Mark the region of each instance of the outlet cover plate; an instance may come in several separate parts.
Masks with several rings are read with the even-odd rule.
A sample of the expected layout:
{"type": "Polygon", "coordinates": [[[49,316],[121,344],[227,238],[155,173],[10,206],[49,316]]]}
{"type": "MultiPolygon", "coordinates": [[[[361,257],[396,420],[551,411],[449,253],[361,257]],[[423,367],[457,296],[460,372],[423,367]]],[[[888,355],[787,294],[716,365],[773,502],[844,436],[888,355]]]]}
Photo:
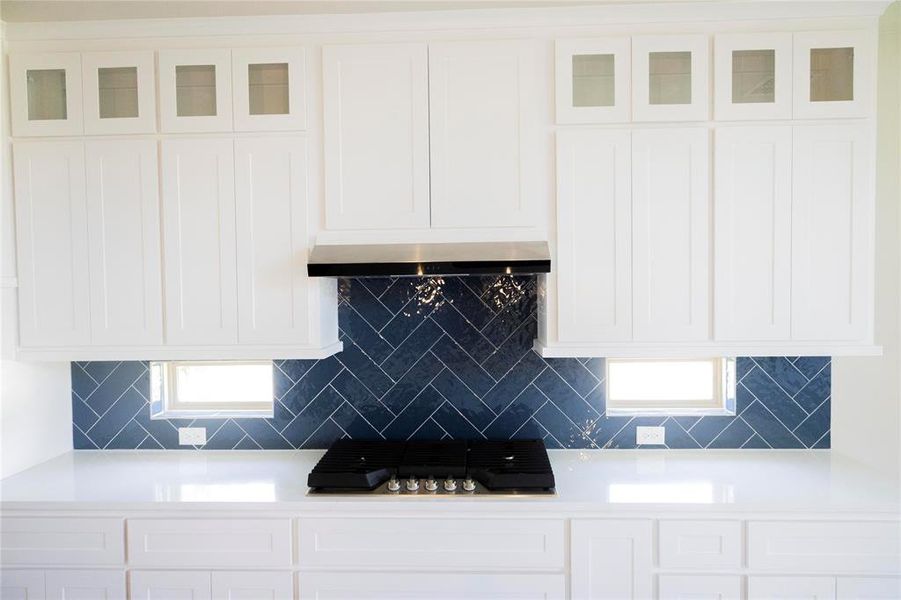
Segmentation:
{"type": "Polygon", "coordinates": [[[636,444],[641,445],[665,445],[665,427],[661,426],[638,426],[636,429],[636,444]]]}
{"type": "Polygon", "coordinates": [[[206,427],[182,427],[178,429],[179,445],[190,445],[194,446],[206,444],[206,427]]]}

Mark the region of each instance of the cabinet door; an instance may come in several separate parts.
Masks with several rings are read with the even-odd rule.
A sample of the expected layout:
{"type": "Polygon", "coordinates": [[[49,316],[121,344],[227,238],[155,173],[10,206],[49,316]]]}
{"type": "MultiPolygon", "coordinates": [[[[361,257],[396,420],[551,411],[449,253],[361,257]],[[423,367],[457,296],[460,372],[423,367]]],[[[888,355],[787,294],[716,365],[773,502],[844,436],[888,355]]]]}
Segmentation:
{"type": "Polygon", "coordinates": [[[539,191],[530,178],[538,169],[537,159],[532,155],[537,146],[536,132],[531,129],[538,118],[532,103],[541,90],[536,89],[534,71],[541,64],[534,55],[532,43],[519,41],[433,43],[429,47],[429,96],[431,171],[431,224],[437,228],[458,228],[528,226],[536,224],[535,199],[539,191]]]}
{"type": "Polygon", "coordinates": [[[716,131],[715,150],[715,253],[715,337],[719,340],[788,340],[791,334],[791,191],[792,129],[788,126],[721,127],[716,131]]]}
{"type": "Polygon", "coordinates": [[[292,572],[245,572],[235,571],[233,572],[212,572],[212,600],[293,600],[294,594],[292,572]]]}
{"type": "Polygon", "coordinates": [[[710,238],[708,189],[709,157],[708,132],[706,128],[683,128],[677,129],[642,130],[633,132],[632,154],[633,178],[633,222],[635,290],[635,339],[639,341],[683,341],[708,339],[710,326],[709,301],[710,286],[709,269],[710,238]]]}
{"type": "Polygon", "coordinates": [[[792,35],[788,33],[757,33],[749,34],[718,34],[715,39],[715,115],[718,120],[774,119],[790,119],[792,114],[792,35]]]}
{"type": "Polygon", "coordinates": [[[631,62],[631,47],[629,38],[557,40],[556,45],[556,107],[557,123],[563,124],[574,123],[625,122],[630,118],[631,62]]]}
{"type": "Polygon", "coordinates": [[[83,131],[83,119],[81,57],[78,53],[46,53],[42,54],[14,54],[9,57],[12,135],[17,136],[60,136],[81,135],[83,131]]]}
{"type": "Polygon", "coordinates": [[[305,68],[303,48],[242,49],[233,49],[232,56],[234,98],[234,127],[236,131],[301,130],[306,127],[305,102],[305,68]]]}
{"type": "Polygon", "coordinates": [[[211,575],[210,571],[138,571],[130,571],[130,600],[212,600],[211,575]]]}
{"type": "Polygon", "coordinates": [[[34,142],[15,144],[14,151],[15,191],[19,296],[20,342],[23,347],[87,345],[90,341],[88,246],[85,192],[85,162],[84,147],[81,142],[34,142]]]}
{"type": "Polygon", "coordinates": [[[393,600],[397,599],[418,600],[426,597],[441,600],[459,600],[465,598],[484,600],[563,600],[565,596],[565,576],[546,574],[461,574],[441,572],[429,573],[381,573],[369,571],[363,572],[326,573],[322,572],[300,572],[298,578],[299,600],[393,600]]]}
{"type": "Polygon", "coordinates": [[[306,141],[303,137],[244,139],[236,141],[236,180],[238,309],[239,340],[243,342],[270,343],[306,343],[309,337],[308,280],[306,272],[307,240],[306,205],[306,141]]]}
{"type": "Polygon", "coordinates": [[[91,288],[92,343],[100,345],[150,345],[162,343],[162,304],[157,145],[153,140],[105,140],[86,142],[86,169],[91,288]]]}
{"type": "Polygon", "coordinates": [[[154,77],[154,56],[152,51],[120,52],[122,51],[88,53],[82,55],[84,94],[84,133],[92,134],[152,133],[156,131],[156,97],[154,77]]]}
{"type": "Polygon", "coordinates": [[[874,98],[876,55],[874,44],[875,32],[862,30],[837,32],[807,32],[794,34],[794,118],[867,117],[875,114],[874,98]]]}
{"type": "Polygon", "coordinates": [[[46,600],[125,600],[126,596],[125,571],[105,571],[97,570],[93,571],[79,570],[47,570],[46,575],[46,600]]]}
{"type": "Polygon", "coordinates": [[[0,568],[0,600],[45,600],[45,583],[44,572],[40,570],[21,570],[0,568]]]}
{"type": "Polygon", "coordinates": [[[605,130],[559,131],[557,137],[557,234],[558,328],[560,341],[575,342],[628,341],[632,335],[631,146],[631,137],[628,131],[605,130]]]}
{"type": "Polygon", "coordinates": [[[225,139],[186,139],[162,141],[162,193],[166,328],[166,342],[173,344],[230,344],[237,342],[237,311],[234,170],[233,141],[225,139]]]}
{"type": "Polygon", "coordinates": [[[837,577],[837,591],[836,595],[838,600],[896,600],[901,597],[901,578],[895,577],[837,577]]]}
{"type": "Polygon", "coordinates": [[[872,335],[873,289],[873,253],[872,138],[868,127],[857,125],[794,127],[793,161],[792,248],[792,337],[797,340],[864,340],[872,335]]]}
{"type": "Polygon", "coordinates": [[[698,600],[702,599],[719,600],[742,600],[742,581],[739,575],[693,575],[660,575],[659,580],[659,600],[698,600]]]}
{"type": "Polygon", "coordinates": [[[750,576],[748,583],[748,600],[797,600],[802,598],[806,600],[835,600],[836,583],[834,577],[782,577],[750,576]]]}
{"type": "Polygon", "coordinates": [[[652,593],[652,520],[618,521],[592,520],[573,520],[571,524],[571,591],[573,600],[625,600],[650,598],[652,593]]]}
{"type": "Polygon", "coordinates": [[[232,113],[231,50],[211,49],[177,50],[159,51],[159,87],[161,128],[164,133],[227,131],[233,130],[232,113]]]}
{"type": "Polygon", "coordinates": [[[638,36],[632,38],[632,81],[633,121],[694,121],[707,120],[709,116],[709,90],[708,85],[709,41],[707,35],[670,35],[666,36],[638,36]]]}
{"type": "Polygon", "coordinates": [[[382,229],[427,228],[429,224],[428,48],[425,44],[406,44],[327,46],[323,48],[323,87],[326,224],[329,229],[382,229]]]}

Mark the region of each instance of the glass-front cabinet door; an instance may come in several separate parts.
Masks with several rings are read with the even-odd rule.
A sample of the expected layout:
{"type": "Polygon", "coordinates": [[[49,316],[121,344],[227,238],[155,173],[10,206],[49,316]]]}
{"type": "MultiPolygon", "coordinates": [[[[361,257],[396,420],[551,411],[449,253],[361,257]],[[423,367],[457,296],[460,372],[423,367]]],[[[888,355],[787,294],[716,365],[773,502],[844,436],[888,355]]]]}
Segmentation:
{"type": "Polygon", "coordinates": [[[84,128],[86,134],[129,134],[152,133],[156,131],[156,109],[154,75],[154,54],[149,51],[134,52],[107,52],[87,53],[82,56],[84,95],[84,128]]]}
{"type": "Polygon", "coordinates": [[[707,120],[709,115],[709,91],[708,87],[709,41],[707,35],[675,35],[671,36],[640,36],[632,38],[632,85],[633,121],[688,121],[707,120]]]}
{"type": "Polygon", "coordinates": [[[850,31],[846,32],[807,32],[794,34],[794,118],[865,117],[872,113],[875,61],[875,55],[872,34],[865,31],[850,31]]]}
{"type": "Polygon", "coordinates": [[[79,135],[83,133],[82,88],[81,57],[78,53],[43,53],[39,54],[15,54],[10,56],[10,83],[12,134],[16,136],[58,136],[79,135]]]}
{"type": "Polygon", "coordinates": [[[232,106],[231,51],[227,49],[185,49],[159,51],[159,75],[161,128],[164,133],[232,131],[232,106]]]}
{"type": "Polygon", "coordinates": [[[792,35],[788,33],[718,34],[715,39],[715,115],[717,120],[788,119],[792,114],[792,35]]]}
{"type": "Polygon", "coordinates": [[[270,49],[233,49],[232,54],[234,101],[234,127],[236,131],[294,130],[302,130],[306,128],[305,109],[305,69],[303,48],[274,48],[270,49]]]}
{"type": "Polygon", "coordinates": [[[556,113],[557,123],[566,124],[584,123],[627,122],[630,117],[630,38],[608,38],[604,39],[586,39],[558,40],[556,44],[556,113]]]}

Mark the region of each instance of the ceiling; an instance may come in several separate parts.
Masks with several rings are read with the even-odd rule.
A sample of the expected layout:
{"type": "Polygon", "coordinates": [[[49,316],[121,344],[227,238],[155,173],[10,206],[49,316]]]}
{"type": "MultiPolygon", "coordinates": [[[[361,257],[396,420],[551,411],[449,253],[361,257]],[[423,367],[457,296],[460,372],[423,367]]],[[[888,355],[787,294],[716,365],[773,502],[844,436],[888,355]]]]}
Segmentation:
{"type": "Polygon", "coordinates": [[[19,0],[0,0],[0,17],[5,22],[87,21],[96,20],[158,18],[322,14],[337,14],[509,8],[579,6],[648,2],[654,0],[255,0],[19,0]]]}

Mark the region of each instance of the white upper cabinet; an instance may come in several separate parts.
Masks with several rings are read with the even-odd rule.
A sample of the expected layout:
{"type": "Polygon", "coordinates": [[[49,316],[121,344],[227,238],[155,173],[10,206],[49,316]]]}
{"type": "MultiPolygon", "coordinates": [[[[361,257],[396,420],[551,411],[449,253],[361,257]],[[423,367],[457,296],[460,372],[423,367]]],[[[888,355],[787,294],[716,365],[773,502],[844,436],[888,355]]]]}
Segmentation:
{"type": "Polygon", "coordinates": [[[621,130],[572,130],[557,132],[557,244],[558,334],[561,342],[628,341],[632,334],[632,246],[631,141],[629,132],[621,130]]]}
{"type": "Polygon", "coordinates": [[[789,119],[792,114],[792,33],[754,33],[750,34],[724,34],[715,36],[715,115],[718,120],[789,119]]]}
{"type": "Polygon", "coordinates": [[[90,342],[90,295],[88,237],[85,195],[85,158],[83,142],[54,142],[19,142],[14,148],[15,209],[16,217],[19,299],[20,345],[25,346],[72,346],[86,344],[90,342]]]}
{"type": "Polygon", "coordinates": [[[327,46],[323,48],[324,155],[325,165],[326,222],[327,229],[396,229],[429,227],[429,152],[428,49],[425,44],[405,44],[327,46]]]}
{"type": "Polygon", "coordinates": [[[86,142],[86,179],[91,285],[91,308],[92,342],[97,345],[153,345],[162,343],[162,301],[157,146],[154,140],[99,140],[86,142]]]}
{"type": "Polygon", "coordinates": [[[161,130],[165,133],[229,131],[233,128],[232,108],[231,51],[227,49],[184,49],[180,50],[161,50],[158,55],[159,63],[159,87],[161,130]]]}
{"type": "Polygon", "coordinates": [[[541,121],[533,104],[535,97],[548,92],[536,87],[535,71],[541,68],[532,41],[482,41],[429,44],[429,116],[431,183],[431,225],[436,228],[474,228],[528,226],[535,224],[539,191],[533,178],[538,167],[534,153],[538,143],[537,122],[541,121]]]}
{"type": "Polygon", "coordinates": [[[559,124],[582,123],[625,122],[630,118],[631,66],[631,46],[629,37],[614,38],[558,40],[556,44],[556,119],[559,124]]]}
{"type": "Polygon", "coordinates": [[[632,87],[633,121],[703,121],[709,118],[709,39],[707,35],[670,35],[666,36],[638,36],[632,38],[632,87]]]}
{"type": "Polygon", "coordinates": [[[866,31],[794,33],[794,115],[796,119],[843,117],[870,117],[874,111],[874,88],[876,61],[874,42],[875,33],[866,31]]]}
{"type": "Polygon", "coordinates": [[[236,131],[302,130],[306,128],[306,78],[303,48],[282,48],[254,49],[242,48],[232,50],[234,127],[236,131]]]}
{"type": "Polygon", "coordinates": [[[637,130],[633,132],[632,149],[633,232],[635,287],[635,341],[698,341],[708,339],[710,330],[709,294],[710,290],[709,264],[711,231],[708,187],[709,175],[709,131],[704,127],[637,130]]]}
{"type": "Polygon", "coordinates": [[[719,127],[715,141],[715,205],[714,209],[715,261],[715,337],[719,340],[788,340],[791,334],[791,290],[792,126],[719,127]]]}
{"type": "Polygon", "coordinates": [[[156,131],[156,99],[153,51],[137,52],[106,52],[86,53],[82,55],[84,98],[84,129],[86,134],[131,134],[152,133],[156,131]]]}
{"type": "Polygon", "coordinates": [[[874,213],[872,151],[872,134],[867,124],[800,126],[794,128],[792,227],[792,337],[799,340],[832,340],[865,341],[872,335],[874,249],[874,213]]]}
{"type": "Polygon", "coordinates": [[[309,341],[308,280],[306,271],[307,241],[306,207],[307,199],[306,172],[307,163],[306,139],[298,137],[262,138],[242,138],[235,142],[235,169],[237,233],[238,329],[240,343],[288,343],[305,344],[309,341]]]}
{"type": "Polygon", "coordinates": [[[183,139],[162,142],[162,192],[166,325],[166,339],[168,344],[233,344],[237,342],[237,294],[236,285],[234,165],[233,141],[229,139],[183,139]]]}
{"type": "Polygon", "coordinates": [[[47,53],[43,54],[12,54],[9,59],[12,135],[17,136],[66,136],[81,135],[84,131],[83,125],[81,56],[77,53],[47,53]]]}

